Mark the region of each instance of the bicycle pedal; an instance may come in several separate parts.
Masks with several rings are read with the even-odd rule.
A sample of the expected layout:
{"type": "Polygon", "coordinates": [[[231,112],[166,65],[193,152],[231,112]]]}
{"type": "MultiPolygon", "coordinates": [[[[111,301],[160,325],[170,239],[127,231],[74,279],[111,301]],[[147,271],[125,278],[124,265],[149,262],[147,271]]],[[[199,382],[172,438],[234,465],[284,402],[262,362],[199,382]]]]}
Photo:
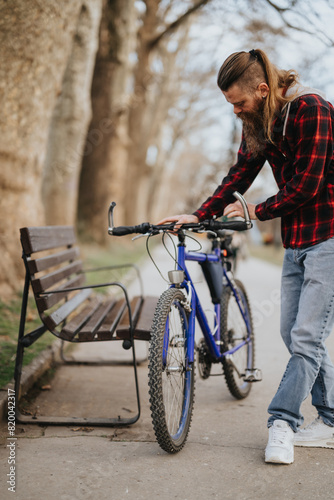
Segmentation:
{"type": "Polygon", "coordinates": [[[245,382],[257,382],[262,381],[262,371],[259,369],[253,368],[255,369],[246,369],[245,374],[243,378],[245,382]]]}

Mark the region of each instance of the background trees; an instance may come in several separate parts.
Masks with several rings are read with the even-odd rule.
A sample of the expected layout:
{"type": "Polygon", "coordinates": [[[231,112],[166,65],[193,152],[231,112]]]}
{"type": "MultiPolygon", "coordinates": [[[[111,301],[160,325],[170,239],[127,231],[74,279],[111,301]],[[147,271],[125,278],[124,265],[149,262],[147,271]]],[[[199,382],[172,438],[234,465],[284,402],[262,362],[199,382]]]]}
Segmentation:
{"type": "Polygon", "coordinates": [[[3,293],[16,284],[17,277],[23,272],[18,241],[20,227],[28,224],[35,225],[44,224],[45,216],[41,193],[43,171],[45,163],[50,123],[58,98],[61,93],[63,77],[70,55],[82,4],[81,0],[55,2],[46,0],[42,8],[35,2],[0,2],[0,50],[1,56],[0,75],[1,97],[0,148],[0,199],[1,217],[0,238],[1,242],[0,285],[3,293]]]}
{"type": "MultiPolygon", "coordinates": [[[[4,294],[15,286],[22,273],[18,228],[27,225],[54,224],[75,224],[83,235],[101,243],[105,242],[107,208],[113,198],[117,203],[117,222],[134,223],[144,220],[154,220],[171,211],[191,210],[210,193],[234,158],[239,138],[232,112],[220,97],[215,84],[215,76],[220,63],[230,52],[259,46],[275,57],[279,66],[293,67],[302,72],[308,84],[327,90],[329,99],[334,96],[333,76],[328,69],[333,46],[330,22],[333,11],[329,1],[287,0],[277,3],[270,0],[242,0],[222,2],[211,0],[86,0],[0,1],[0,89],[2,117],[0,124],[0,186],[1,226],[0,293],[4,294]]],[[[272,180],[265,172],[254,188],[253,196],[257,198],[272,180]]]]}

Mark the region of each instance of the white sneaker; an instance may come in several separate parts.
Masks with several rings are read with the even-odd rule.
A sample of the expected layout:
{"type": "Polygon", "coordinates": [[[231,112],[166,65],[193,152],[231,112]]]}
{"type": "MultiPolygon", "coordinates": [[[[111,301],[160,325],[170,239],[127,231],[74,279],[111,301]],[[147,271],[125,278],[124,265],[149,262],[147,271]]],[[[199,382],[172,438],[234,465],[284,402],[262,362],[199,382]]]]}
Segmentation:
{"type": "Polygon", "coordinates": [[[322,418],[319,415],[313,422],[303,429],[299,430],[294,437],[294,444],[297,446],[311,447],[334,448],[334,428],[324,423],[322,418]]]}
{"type": "Polygon", "coordinates": [[[286,464],[291,464],[294,460],[294,448],[293,444],[294,436],[294,432],[286,421],[280,420],[275,420],[269,430],[269,438],[265,453],[265,462],[269,463],[286,464]]]}

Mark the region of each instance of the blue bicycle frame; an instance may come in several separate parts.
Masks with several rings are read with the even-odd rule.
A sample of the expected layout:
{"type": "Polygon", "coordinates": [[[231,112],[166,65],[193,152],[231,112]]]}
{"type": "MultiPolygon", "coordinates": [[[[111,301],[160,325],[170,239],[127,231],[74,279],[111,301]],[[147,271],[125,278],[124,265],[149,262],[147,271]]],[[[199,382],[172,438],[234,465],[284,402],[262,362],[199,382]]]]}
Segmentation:
{"type": "Polygon", "coordinates": [[[247,329],[247,338],[231,349],[221,353],[219,344],[220,338],[220,303],[214,305],[215,317],[215,332],[213,335],[210,327],[189,273],[186,266],[186,261],[191,261],[202,262],[206,261],[213,262],[221,262],[220,248],[215,248],[212,253],[205,253],[190,251],[186,251],[184,243],[180,242],[178,245],[178,270],[182,270],[185,274],[185,279],[181,286],[187,290],[191,298],[191,310],[188,321],[188,331],[186,351],[188,359],[187,363],[191,365],[194,361],[195,329],[195,319],[197,318],[212,357],[218,362],[223,360],[227,355],[231,355],[242,347],[250,342],[251,332],[251,328],[250,319],[245,311],[238,294],[224,266],[223,267],[223,278],[227,285],[231,290],[234,295],[247,329]]]}
{"type": "Polygon", "coordinates": [[[225,238],[223,231],[227,229],[234,231],[244,231],[252,227],[246,202],[240,193],[234,192],[234,197],[243,205],[244,221],[236,220],[222,222],[212,219],[196,223],[185,223],[179,231],[173,222],[155,225],[148,223],[143,223],[136,226],[113,226],[113,210],[116,203],[111,203],[108,214],[109,226],[108,233],[115,236],[134,234],[153,236],[162,233],[177,233],[179,242],[176,268],[168,274],[171,289],[163,292],[157,304],[150,333],[151,337],[149,356],[149,391],[152,420],[156,437],[161,448],[169,453],[174,453],[181,450],[187,438],[193,410],[195,375],[195,324],[197,320],[204,335],[196,348],[199,376],[205,380],[210,376],[212,363],[221,363],[229,391],[236,399],[242,399],[248,396],[251,387],[250,382],[261,381],[260,370],[254,368],[253,333],[248,298],[242,282],[234,279],[228,263],[224,261],[223,246],[227,254],[232,253],[230,238],[225,238]],[[186,265],[186,261],[194,261],[201,264],[214,308],[215,317],[212,328],[207,319],[186,265]],[[185,239],[187,230],[198,232],[205,231],[214,236],[212,250],[207,253],[186,250],[185,239]],[[233,356],[240,349],[240,354],[233,356]]]}

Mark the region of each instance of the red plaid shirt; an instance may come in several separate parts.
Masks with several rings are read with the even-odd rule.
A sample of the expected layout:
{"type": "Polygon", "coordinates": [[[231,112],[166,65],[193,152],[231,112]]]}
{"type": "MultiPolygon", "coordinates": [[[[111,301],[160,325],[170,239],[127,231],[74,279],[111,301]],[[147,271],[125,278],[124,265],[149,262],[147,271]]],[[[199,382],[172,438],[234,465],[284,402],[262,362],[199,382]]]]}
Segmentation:
{"type": "Polygon", "coordinates": [[[221,216],[226,205],[235,201],[232,192],[237,191],[244,195],[267,160],[271,166],[279,189],[278,193],[256,206],[256,214],[259,220],[266,220],[281,216],[281,225],[282,239],[284,247],[299,248],[307,247],[334,236],[334,123],[334,107],[318,95],[311,94],[302,96],[291,102],[290,112],[288,118],[284,138],[283,132],[286,109],[275,119],[273,126],[273,144],[267,143],[261,156],[253,159],[251,154],[246,152],[244,138],[239,149],[237,162],[230,170],[212,196],[208,198],[194,214],[201,220],[221,216]]]}

